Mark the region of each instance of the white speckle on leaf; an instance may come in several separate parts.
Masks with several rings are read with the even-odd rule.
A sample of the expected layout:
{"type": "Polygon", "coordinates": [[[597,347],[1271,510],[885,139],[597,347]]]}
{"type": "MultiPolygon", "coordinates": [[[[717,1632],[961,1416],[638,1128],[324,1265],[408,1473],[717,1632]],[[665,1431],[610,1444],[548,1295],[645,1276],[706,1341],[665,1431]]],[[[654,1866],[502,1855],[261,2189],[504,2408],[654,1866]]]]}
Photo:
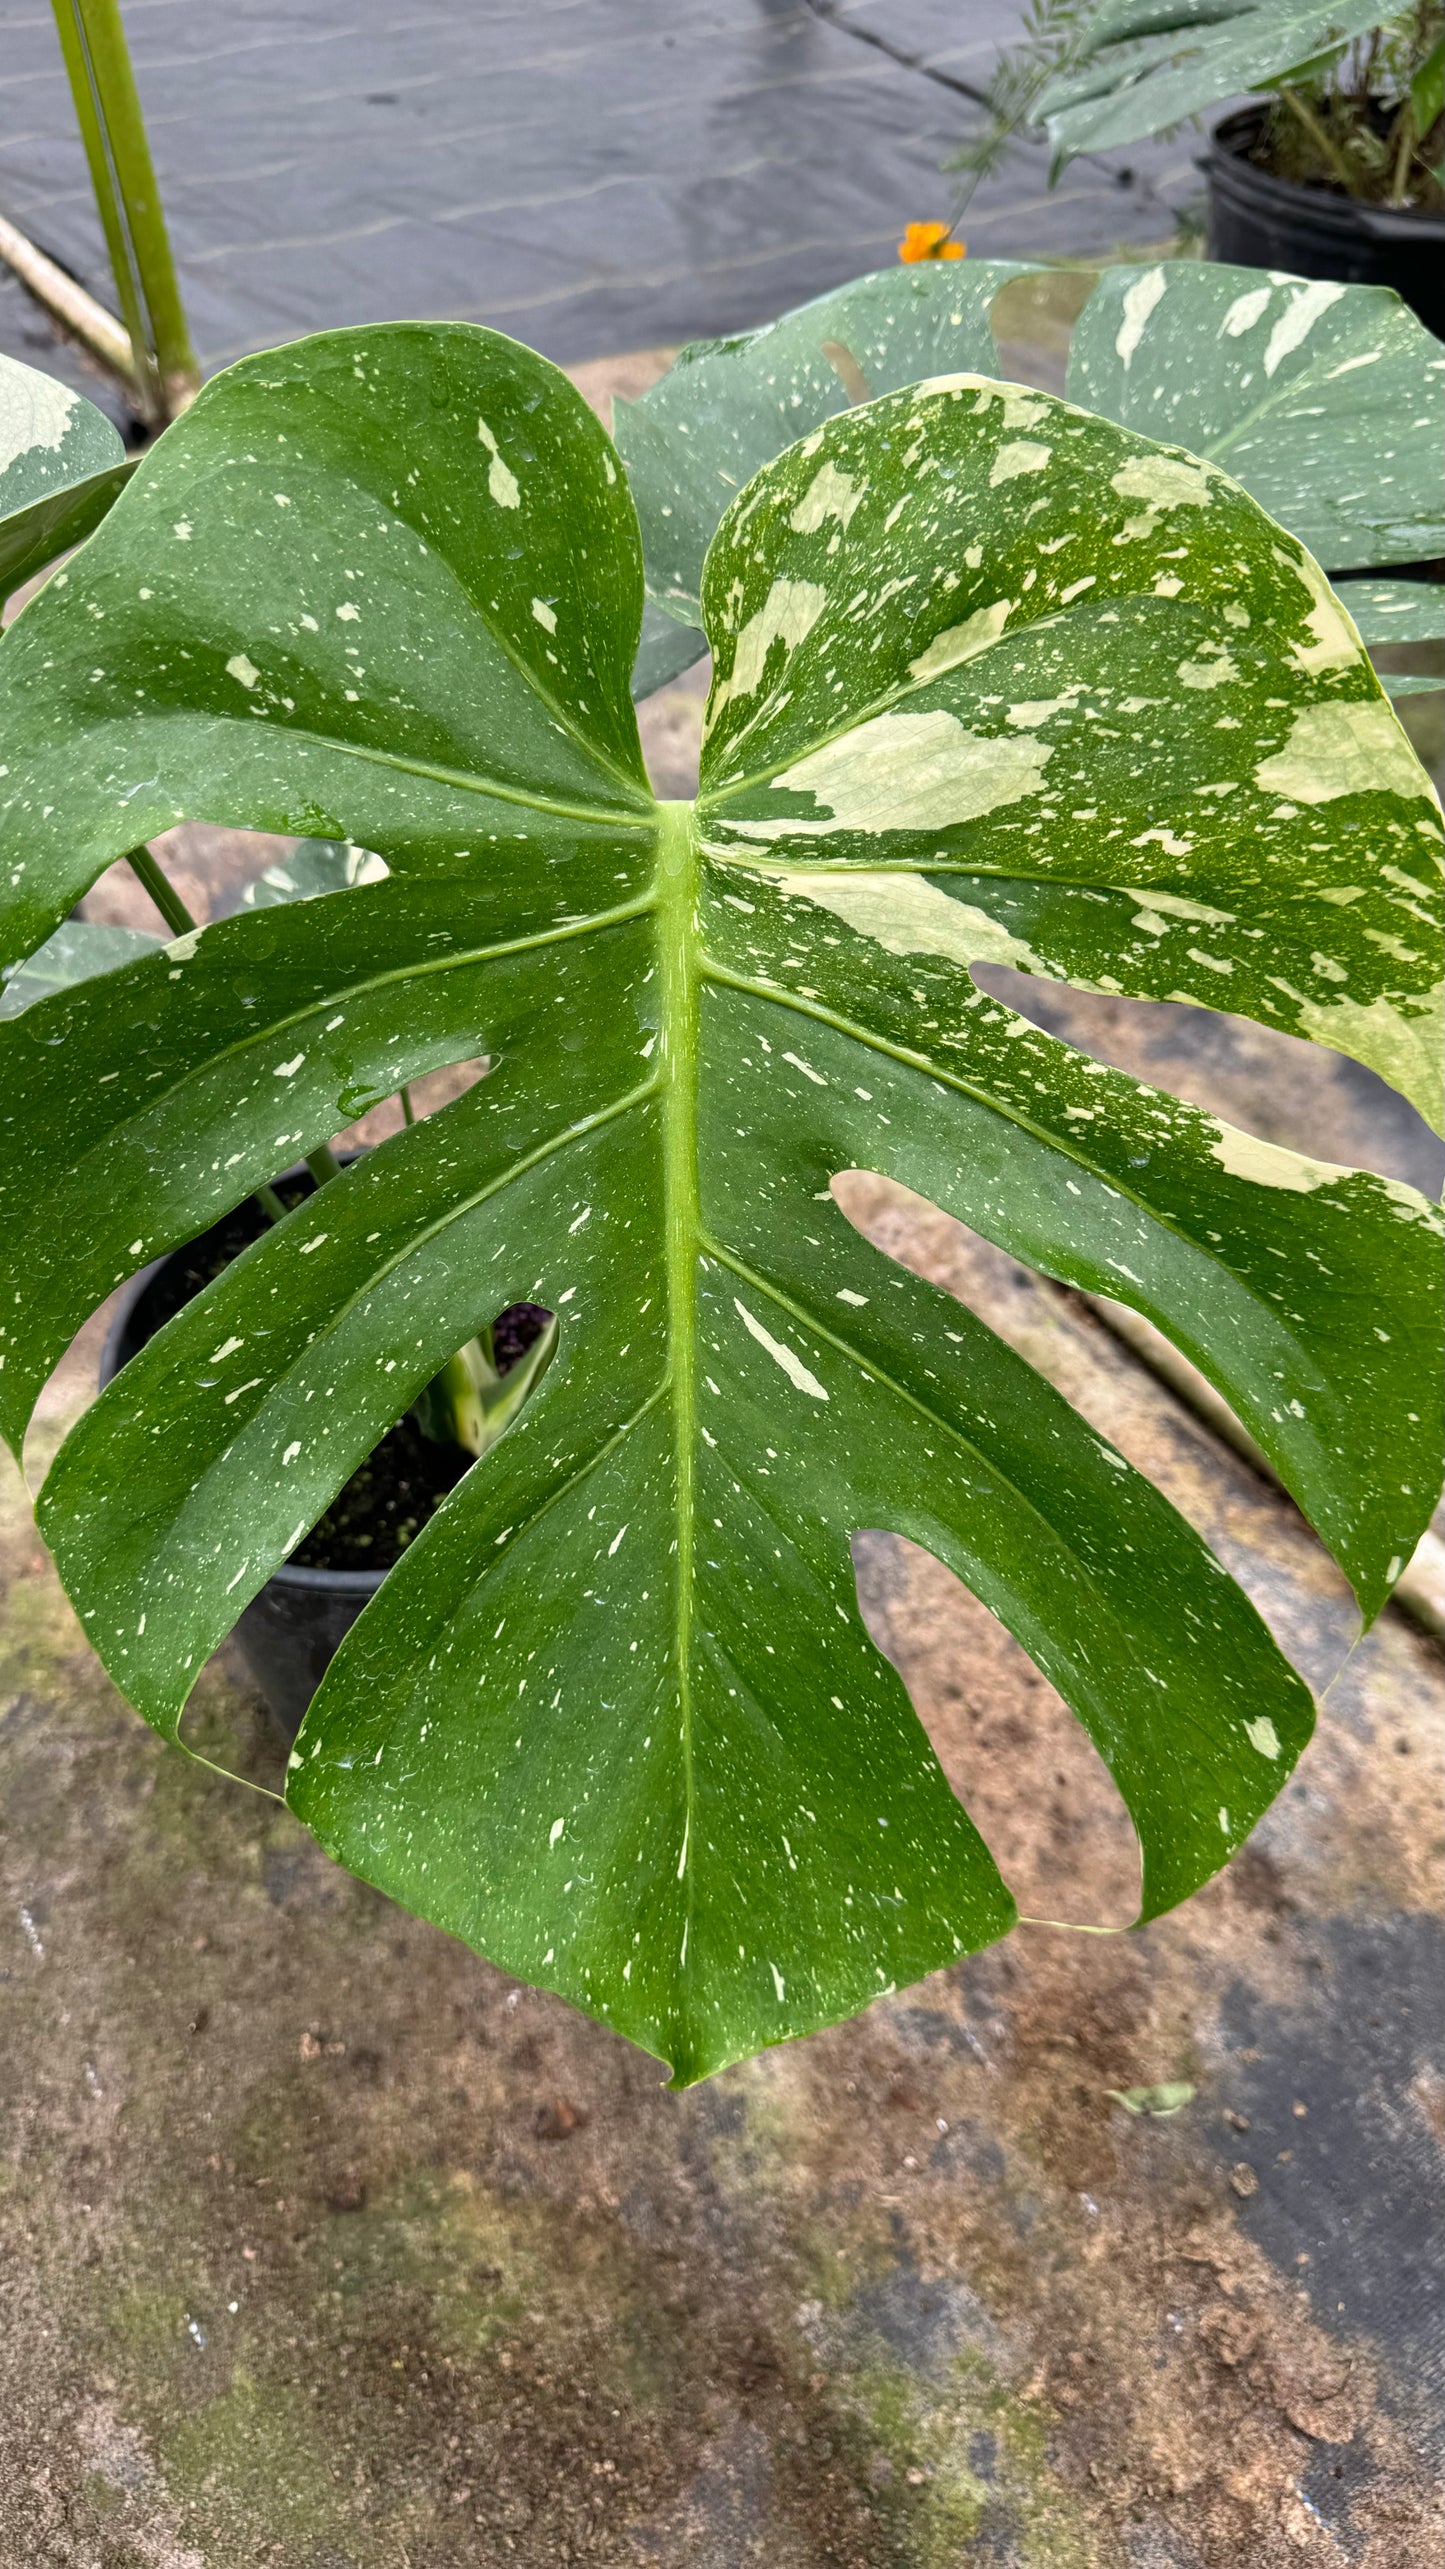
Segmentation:
{"type": "Polygon", "coordinates": [[[1164,295],[1165,281],[1162,267],[1155,267],[1128,287],[1123,298],[1123,319],[1115,340],[1116,353],[1127,372],[1140,342],[1148,319],[1164,295]]]}
{"type": "Polygon", "coordinates": [[[877,872],[798,872],[775,877],[787,899],[802,899],[825,910],[893,954],[938,954],[963,966],[982,960],[1039,969],[1040,959],[1028,944],[977,906],[958,900],[920,874],[877,872]]]}
{"type": "Polygon", "coordinates": [[[847,1288],[838,1289],[835,1299],[858,1308],[866,1307],[869,1298],[847,1288]]]}
{"type": "Polygon", "coordinates": [[[272,1075],[279,1079],[288,1079],[294,1076],[302,1066],[306,1057],[303,1051],[290,1060],[276,1066],[272,1075]]]}
{"type": "Polygon", "coordinates": [[[520,491],[517,479],[501,457],[496,438],[485,420],[478,418],[478,436],[491,458],[488,477],[488,486],[491,497],[500,507],[515,508],[520,505],[520,491]]]}
{"type": "Polygon", "coordinates": [[[1272,1762],[1278,1760],[1281,1753],[1281,1745],[1273,1723],[1266,1715],[1244,1724],[1245,1735],[1258,1753],[1272,1762]]]}
{"type": "Polygon", "coordinates": [[[549,1835],[549,1846],[555,1847],[563,1835],[565,1826],[565,1818],[558,1818],[552,1825],[549,1835]]]}
{"type": "Polygon", "coordinates": [[[209,1361],[213,1363],[223,1361],[242,1347],[246,1343],[243,1337],[232,1335],[227,1338],[214,1352],[209,1361]]]}
{"type": "Polygon", "coordinates": [[[1263,362],[1266,378],[1272,378],[1283,358],[1301,345],[1323,313],[1347,293],[1345,284],[1316,280],[1307,285],[1275,323],[1266,348],[1263,362]]]}
{"type": "Polygon", "coordinates": [[[249,691],[255,689],[259,682],[260,673],[252,661],[243,653],[236,653],[225,664],[227,673],[249,691]]]}
{"type": "Polygon", "coordinates": [[[1354,1175],[1349,1168],[1296,1153],[1219,1121],[1216,1140],[1211,1144],[1211,1155],[1232,1176],[1289,1193],[1308,1194],[1354,1175]]]}
{"type": "Polygon", "coordinates": [[[797,1069],[813,1083],[821,1087],[829,1085],[826,1078],[795,1052],[787,1051],[780,1057],[797,1069]]]}
{"type": "Polygon", "coordinates": [[[1150,886],[1143,890],[1139,887],[1113,886],[1124,899],[1140,898],[1146,901],[1151,909],[1194,922],[1218,926],[1233,925],[1235,915],[1181,896],[1164,892],[1150,886]]]}
{"type": "Polygon", "coordinates": [[[1222,646],[1205,646],[1210,656],[1202,656],[1196,660],[1185,660],[1178,665],[1177,676],[1186,688],[1197,691],[1207,691],[1237,678],[1239,673],[1236,663],[1222,646]]]}
{"type": "Polygon", "coordinates": [[[999,447],[989,477],[991,487],[996,487],[1012,479],[1042,471],[1051,459],[1052,447],[1032,441],[1022,440],[999,447]]]}
{"type": "Polygon", "coordinates": [[[750,1334],[773,1358],[796,1388],[823,1402],[830,1400],[828,1392],[790,1347],[774,1338],[753,1315],[738,1298],[734,1296],[734,1306],[750,1334]]]}
{"type": "Polygon", "coordinates": [[[531,602],[531,611],[534,618],[547,632],[555,634],[557,626],[556,614],[552,607],[542,599],[534,597],[531,602]]]}
{"type": "Polygon", "coordinates": [[[779,579],[773,581],[767,597],[738,632],[731,674],[716,684],[707,720],[714,724],[726,703],[754,693],[763,677],[768,654],[774,644],[781,642],[789,654],[806,638],[825,608],[827,592],[819,583],[779,579]]]}
{"type": "Polygon", "coordinates": [[[817,533],[830,518],[836,518],[842,528],[846,528],[865,494],[868,485],[858,484],[829,461],[823,465],[790,517],[789,523],[793,531],[800,534],[817,533]]]}
{"type": "Polygon", "coordinates": [[[1111,487],[1124,498],[1140,500],[1156,511],[1179,506],[1205,507],[1211,502],[1210,473],[1206,465],[1163,454],[1135,456],[1111,476],[1111,487]]]}
{"type": "Polygon", "coordinates": [[[938,634],[921,655],[909,663],[909,675],[920,683],[925,683],[989,649],[999,638],[1017,601],[1000,599],[970,615],[965,621],[938,634]]]}
{"type": "Polygon", "coordinates": [[[81,396],[46,373],[27,367],[23,374],[7,375],[0,415],[0,473],[27,454],[45,451],[58,452],[81,396]]]}
{"type": "Polygon", "coordinates": [[[1272,290],[1268,284],[1248,291],[1237,297],[1228,308],[1224,316],[1220,334],[1236,338],[1242,335],[1255,325],[1269,306],[1272,290]]]}
{"type": "Polygon", "coordinates": [[[1366,657],[1357,632],[1318,566],[1308,555],[1296,556],[1274,546],[1275,558],[1300,579],[1311,599],[1311,612],[1303,619],[1316,638],[1312,644],[1291,644],[1291,655],[1299,667],[1314,675],[1363,663],[1366,657]]]}
{"type": "Polygon", "coordinates": [[[769,1967],[774,1984],[779,2005],[785,2002],[785,1981],[783,1976],[778,1970],[775,1964],[770,1962],[769,1967]]]}
{"type": "Polygon", "coordinates": [[[831,820],[740,822],[733,825],[745,836],[764,838],[835,834],[839,828],[871,834],[948,828],[1038,792],[1051,749],[1031,739],[988,738],[971,732],[950,713],[940,708],[921,713],[886,713],[810,753],[772,781],[774,790],[810,794],[831,814],[831,820]]]}
{"type": "Polygon", "coordinates": [[[360,617],[360,608],[354,601],[345,601],[334,609],[336,619],[345,622],[359,621],[360,617]]]}
{"type": "Polygon", "coordinates": [[[169,961],[182,963],[193,959],[201,936],[204,932],[204,926],[197,926],[167,944],[163,950],[169,961]]]}

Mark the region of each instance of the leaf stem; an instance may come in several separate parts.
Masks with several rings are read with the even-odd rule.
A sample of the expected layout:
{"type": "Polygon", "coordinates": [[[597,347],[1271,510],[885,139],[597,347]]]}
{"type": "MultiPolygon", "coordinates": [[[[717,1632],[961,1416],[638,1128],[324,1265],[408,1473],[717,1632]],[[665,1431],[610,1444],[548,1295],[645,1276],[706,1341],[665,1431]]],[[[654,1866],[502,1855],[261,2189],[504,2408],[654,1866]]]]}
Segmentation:
{"type": "Polygon", "coordinates": [[[1344,155],[1320,119],[1316,117],[1296,91],[1282,83],[1278,94],[1295,115],[1349,195],[1354,195],[1353,174],[1344,155]]]}
{"type": "Polygon", "coordinates": [[[182,901],[147,845],[141,844],[129,852],[124,860],[147,892],[167,925],[176,934],[184,934],[197,927],[198,923],[182,901]]]}

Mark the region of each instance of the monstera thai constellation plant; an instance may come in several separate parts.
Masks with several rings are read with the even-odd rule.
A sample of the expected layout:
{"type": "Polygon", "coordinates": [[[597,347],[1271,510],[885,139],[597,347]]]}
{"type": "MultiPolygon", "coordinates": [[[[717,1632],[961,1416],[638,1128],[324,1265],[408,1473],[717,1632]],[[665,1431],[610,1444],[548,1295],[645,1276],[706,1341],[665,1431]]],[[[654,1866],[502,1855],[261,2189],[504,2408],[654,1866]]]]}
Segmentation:
{"type": "MultiPolygon", "coordinates": [[[[1392,291],[1180,260],[1108,267],[1092,285],[1071,337],[1067,391],[1079,403],[1151,436],[1167,436],[1236,478],[1329,570],[1363,640],[1370,644],[1445,639],[1445,586],[1418,573],[1445,552],[1445,350],[1392,291]],[[1416,571],[1411,579],[1362,577],[1404,565],[1416,571]]],[[[1015,262],[972,261],[959,268],[892,270],[862,278],[744,336],[686,347],[669,373],[635,404],[619,405],[616,434],[638,505],[653,618],[644,652],[651,684],[702,654],[700,584],[707,545],[738,487],[785,446],[843,409],[952,366],[999,370],[992,328],[1006,290],[1044,273],[1015,262]],[[662,616],[681,631],[665,658],[662,616]]],[[[1385,679],[1390,692],[1414,692],[1438,679],[1385,679]]]]}
{"type": "Polygon", "coordinates": [[[94,1646],[128,1698],[171,1740],[204,1660],[388,1427],[499,1309],[526,1298],[557,1316],[556,1354],[504,1438],[460,1482],[378,1589],[315,1696],[288,1767],[289,1805],[358,1875],[666,2059],[677,2084],[839,2017],[1006,1931],[1015,1905],[859,1615],[849,1545],[858,1527],[895,1528],[954,1568],[1064,1694],[1109,1765],[1140,1837],[1146,1919],[1212,1875],[1279,1789],[1310,1734],[1311,1699],[1242,1591],[1152,1487],[979,1319],[866,1244],[831,1190],[855,1166],[900,1178],[1038,1269],[1144,1311],[1220,1386],[1375,1614],[1436,1494],[1436,1242],[1430,1206],[1404,1186],[1281,1151],[1066,1048],[984,994],[969,967],[988,957],[1141,999],[1186,994],[1348,1051],[1430,1106],[1439,808],[1315,560],[1217,467],[1058,400],[958,368],[820,422],[744,484],[711,539],[697,597],[715,668],[697,804],[653,801],[629,694],[644,591],[637,513],[613,445],[561,375],[485,330],[418,324],[331,334],[236,366],[154,448],[90,544],[25,609],[0,648],[3,952],[34,953],[108,863],[184,817],[356,843],[385,860],[386,878],[204,927],[0,1026],[0,1422],[17,1448],[47,1372],[99,1298],[409,1078],[484,1054],[489,1075],[299,1203],[150,1340],[70,1432],[40,1495],[41,1523],[94,1646]]]}

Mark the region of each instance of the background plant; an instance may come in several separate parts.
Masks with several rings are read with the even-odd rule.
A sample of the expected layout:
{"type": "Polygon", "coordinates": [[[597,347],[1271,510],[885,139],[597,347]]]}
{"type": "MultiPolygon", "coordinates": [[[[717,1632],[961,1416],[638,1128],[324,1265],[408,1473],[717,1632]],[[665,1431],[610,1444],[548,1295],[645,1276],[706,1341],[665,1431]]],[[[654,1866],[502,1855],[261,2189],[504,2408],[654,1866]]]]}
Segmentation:
{"type": "Polygon", "coordinates": [[[1441,180],[1445,18],[1436,0],[1424,0],[1381,21],[1373,0],[1172,0],[1105,0],[1073,31],[1052,77],[1037,94],[1035,110],[1053,145],[1055,174],[1081,150],[1111,148],[1167,131],[1245,90],[1272,94],[1269,112],[1252,157],[1278,174],[1338,187],[1354,198],[1438,209],[1445,201],[1441,180]]]}
{"type": "Polygon", "coordinates": [[[1309,1735],[1310,1699],[1240,1590],[1153,1491],[970,1313],[869,1249],[829,1194],[841,1167],[883,1168],[1046,1272],[1145,1310],[1225,1391],[1375,1612],[1431,1509],[1437,1260],[1430,1208],[1407,1188],[1276,1150],[1072,1052],[984,997],[968,966],[989,957],[1137,996],[1196,995],[1342,1045],[1427,1102],[1434,799],[1316,565],[1220,473],[1108,421],[962,370],[823,422],[740,491],[709,550],[699,604],[716,663],[698,806],[653,803],[628,695],[642,609],[642,550],[628,486],[602,429],[544,361],[483,331],[423,326],[340,333],[237,366],[159,443],[86,551],[29,606],[2,646],[6,950],[32,953],[113,857],[185,816],[350,841],[381,854],[387,879],[201,928],[0,1028],[5,1431],[17,1442],[52,1362],[101,1295],[403,1081],[485,1051],[489,1077],[297,1206],[139,1354],[69,1436],[42,1494],[43,1526],[96,1649],[133,1702],[172,1739],[204,1657],[388,1425],[501,1306],[527,1298],[558,1314],[557,1353],[511,1431],[445,1502],[354,1627],[297,1740],[287,1798],[334,1854],[402,1900],[665,2056],[679,2081],[831,2018],[1005,1930],[1013,1904],[857,1613],[848,1537],[880,1523],[925,1543],[1001,1617],[1073,1706],[1115,1774],[1144,1849],[1144,1916],[1188,1894],[1243,1838],[1309,1735]]]}

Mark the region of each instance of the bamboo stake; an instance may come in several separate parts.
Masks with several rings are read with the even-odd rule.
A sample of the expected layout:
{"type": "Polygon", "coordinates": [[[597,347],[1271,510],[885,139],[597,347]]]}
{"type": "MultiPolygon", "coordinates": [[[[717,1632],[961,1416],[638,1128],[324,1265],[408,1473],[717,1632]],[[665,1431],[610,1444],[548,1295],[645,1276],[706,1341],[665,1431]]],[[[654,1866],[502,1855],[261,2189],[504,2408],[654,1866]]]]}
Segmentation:
{"type": "Polygon", "coordinates": [[[91,295],[2,215],[0,215],[0,255],[30,293],[111,370],[139,392],[130,334],[91,295]]]}

